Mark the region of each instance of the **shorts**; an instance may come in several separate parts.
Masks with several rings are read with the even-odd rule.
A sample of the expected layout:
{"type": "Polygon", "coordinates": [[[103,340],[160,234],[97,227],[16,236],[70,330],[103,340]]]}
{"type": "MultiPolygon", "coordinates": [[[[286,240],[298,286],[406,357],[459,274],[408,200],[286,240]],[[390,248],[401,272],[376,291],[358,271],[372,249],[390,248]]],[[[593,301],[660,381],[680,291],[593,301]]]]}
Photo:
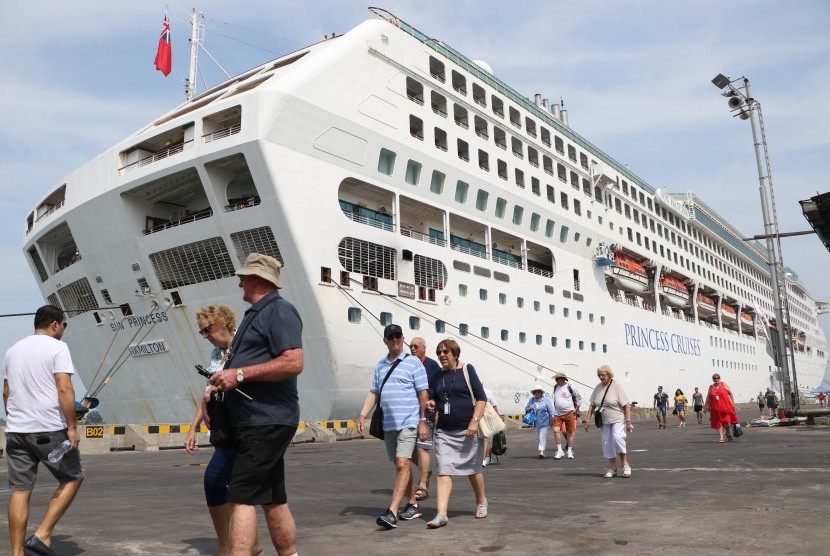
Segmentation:
{"type": "Polygon", "coordinates": [[[674,411],[678,413],[683,412],[685,412],[685,405],[683,404],[677,404],[674,409],[674,411]]]}
{"type": "Polygon", "coordinates": [[[67,439],[67,430],[60,431],[29,433],[6,433],[6,454],[8,469],[8,482],[10,490],[34,490],[39,464],[42,463],[51,473],[60,484],[76,482],[84,480],[84,473],[78,449],[69,451],[58,463],[51,463],[48,459],[48,454],[67,439]]]}
{"type": "Polygon", "coordinates": [[[575,432],[577,425],[577,420],[575,411],[571,411],[561,416],[554,416],[554,430],[561,430],[564,429],[569,434],[575,432]]]}
{"type": "Polygon", "coordinates": [[[763,403],[759,403],[758,406],[759,404],[759,409],[763,410],[765,408],[765,404],[763,403]]]}
{"type": "Polygon", "coordinates": [[[285,488],[284,455],[297,429],[296,425],[260,425],[258,426],[236,427],[234,431],[237,451],[230,478],[227,502],[248,505],[267,505],[288,503],[285,488]]]}
{"type": "Polygon", "coordinates": [[[661,415],[665,416],[667,412],[667,407],[665,406],[657,406],[655,409],[655,414],[657,415],[661,415]]]}
{"type": "Polygon", "coordinates": [[[414,452],[417,438],[417,428],[407,428],[399,431],[384,431],[384,440],[386,447],[388,456],[390,461],[394,462],[396,458],[404,458],[408,459],[412,457],[414,452]]]}
{"type": "Polygon", "coordinates": [[[702,412],[703,410],[703,406],[701,405],[695,405],[694,407],[694,411],[697,412],[702,412]]]}

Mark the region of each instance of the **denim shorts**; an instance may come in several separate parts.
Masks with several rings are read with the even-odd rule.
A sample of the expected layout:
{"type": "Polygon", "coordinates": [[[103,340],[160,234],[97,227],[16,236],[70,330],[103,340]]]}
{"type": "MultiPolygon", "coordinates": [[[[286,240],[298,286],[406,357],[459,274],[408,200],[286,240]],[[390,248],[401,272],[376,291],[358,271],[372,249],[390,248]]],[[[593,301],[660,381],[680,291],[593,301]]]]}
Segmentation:
{"type": "Polygon", "coordinates": [[[8,482],[10,490],[33,490],[35,484],[40,462],[46,467],[60,484],[76,482],[84,479],[84,473],[78,449],[69,451],[58,463],[53,463],[48,460],[48,454],[67,439],[67,430],[32,433],[6,433],[6,454],[8,469],[8,482]]]}

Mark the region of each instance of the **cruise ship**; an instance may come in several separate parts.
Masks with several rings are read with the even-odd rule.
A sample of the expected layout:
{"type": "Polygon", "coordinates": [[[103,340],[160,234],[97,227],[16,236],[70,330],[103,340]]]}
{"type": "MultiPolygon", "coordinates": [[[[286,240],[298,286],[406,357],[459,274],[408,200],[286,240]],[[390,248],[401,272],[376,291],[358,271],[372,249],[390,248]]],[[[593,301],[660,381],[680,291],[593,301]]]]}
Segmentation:
{"type": "Polygon", "coordinates": [[[370,18],[350,31],[290,53],[198,94],[79,168],[53,187],[26,217],[23,250],[45,299],[69,313],[66,337],[79,373],[108,423],[188,423],[205,385],[193,366],[205,362],[211,347],[198,333],[194,313],[204,305],[226,303],[241,315],[245,308],[234,272],[252,251],[272,255],[284,263],[282,295],[294,303],[304,321],[305,368],[299,380],[303,420],[353,419],[364,400],[376,361],[383,355],[382,328],[392,322],[402,326],[406,338],[424,336],[430,349],[442,338],[455,337],[462,347],[461,359],[474,365],[506,414],[521,413],[534,383],[550,389],[554,371],[564,371],[585,394],[596,384],[596,367],[608,363],[633,400],[649,407],[656,387],[704,390],[718,371],[740,401],[747,402],[767,387],[781,387],[770,336],[783,325],[803,391],[820,385],[828,362],[828,346],[816,317],[828,307],[814,300],[792,270],[787,277],[790,323],[775,323],[766,251],[749,241],[695,194],[655,188],[568,126],[567,110],[537,94],[532,100],[497,78],[485,62],[475,61],[384,11],[372,8],[370,18]]]}

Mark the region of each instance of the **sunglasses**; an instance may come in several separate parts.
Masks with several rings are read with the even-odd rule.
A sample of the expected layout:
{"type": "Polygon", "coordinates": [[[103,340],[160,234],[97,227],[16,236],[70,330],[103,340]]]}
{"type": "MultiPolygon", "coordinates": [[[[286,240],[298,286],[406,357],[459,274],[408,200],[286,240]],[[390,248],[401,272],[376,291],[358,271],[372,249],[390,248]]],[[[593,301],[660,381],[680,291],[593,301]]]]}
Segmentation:
{"type": "Polygon", "coordinates": [[[400,339],[404,336],[402,334],[396,333],[395,334],[391,334],[386,336],[386,339],[389,340],[395,340],[400,339]]]}
{"type": "Polygon", "coordinates": [[[212,326],[212,324],[208,324],[208,325],[203,328],[202,327],[199,331],[199,334],[204,337],[209,333],[210,329],[212,326]]]}
{"type": "Polygon", "coordinates": [[[446,354],[450,354],[452,353],[450,349],[445,349],[440,349],[436,350],[436,354],[439,355],[446,354]]]}
{"type": "Polygon", "coordinates": [[[68,325],[68,322],[66,321],[64,321],[61,323],[63,327],[63,329],[66,329],[68,325]]]}

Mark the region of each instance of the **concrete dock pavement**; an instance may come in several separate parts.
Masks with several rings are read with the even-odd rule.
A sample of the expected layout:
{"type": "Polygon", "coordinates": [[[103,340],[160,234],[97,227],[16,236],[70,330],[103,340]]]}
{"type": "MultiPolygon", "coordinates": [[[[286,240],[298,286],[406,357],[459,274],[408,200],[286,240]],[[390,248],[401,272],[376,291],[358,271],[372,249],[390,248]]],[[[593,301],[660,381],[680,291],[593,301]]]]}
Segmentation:
{"type": "MultiPolygon", "coordinates": [[[[301,555],[516,554],[657,554],[668,550],[702,554],[826,554],[830,487],[830,426],[750,428],[735,442],[718,444],[716,431],[696,423],[693,413],[686,429],[678,429],[675,418],[667,430],[658,430],[655,420],[638,420],[628,439],[633,477],[603,479],[607,462],[602,458],[598,432],[577,430],[574,460],[552,460],[555,447],[551,433],[548,459],[538,460],[532,430],[508,430],[508,452],[484,471],[491,516],[483,520],[474,519],[475,502],[467,479],[455,478],[447,528],[428,530],[425,523],[435,515],[435,480],[430,486],[430,498],[420,503],[425,516],[388,531],[376,527],[375,520],[389,502],[393,473],[381,442],[373,439],[293,445],[287,455],[289,501],[297,524],[299,550],[301,555]]],[[[54,548],[65,556],[160,555],[214,555],[215,541],[203,497],[202,476],[212,451],[206,448],[193,457],[180,450],[85,455],[87,478],[73,506],[57,527],[54,548]]],[[[47,471],[41,469],[39,486],[33,495],[29,534],[35,527],[56,484],[47,471]]],[[[10,553],[5,525],[8,498],[5,457],[0,460],[0,506],[4,531],[0,538],[0,554],[10,553]]],[[[260,514],[260,538],[269,539],[260,514]]],[[[746,411],[740,415],[745,422],[757,414],[746,411]]],[[[265,554],[276,554],[271,544],[265,554]]]]}

